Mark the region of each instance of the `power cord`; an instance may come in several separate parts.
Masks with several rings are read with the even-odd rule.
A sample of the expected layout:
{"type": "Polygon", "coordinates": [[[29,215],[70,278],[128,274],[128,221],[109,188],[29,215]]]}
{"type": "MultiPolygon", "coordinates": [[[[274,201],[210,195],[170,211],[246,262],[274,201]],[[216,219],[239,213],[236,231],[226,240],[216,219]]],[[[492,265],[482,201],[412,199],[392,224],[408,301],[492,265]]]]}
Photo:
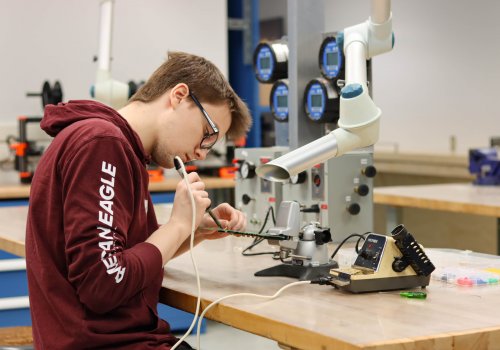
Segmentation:
{"type": "Polygon", "coordinates": [[[210,308],[224,300],[235,297],[241,297],[246,296],[272,300],[279,296],[283,291],[291,287],[299,285],[307,284],[311,284],[311,281],[299,281],[297,282],[293,282],[286,285],[279,289],[275,294],[271,295],[263,295],[251,293],[240,293],[234,294],[219,298],[207,306],[200,315],[198,324],[196,338],[197,336],[197,345],[196,349],[201,350],[200,343],[200,337],[201,321],[210,308]]]}
{"type": "MultiPolygon", "coordinates": [[[[176,156],[175,159],[177,160],[178,170],[181,173],[189,192],[193,212],[190,242],[190,256],[195,272],[198,292],[196,305],[196,309],[193,320],[189,328],[186,332],[174,345],[171,349],[174,350],[180,345],[191,332],[198,319],[197,334],[196,333],[197,341],[197,349],[201,349],[200,342],[200,337],[201,323],[208,310],[220,302],[227,299],[239,296],[248,296],[272,300],[279,296],[283,291],[293,286],[312,283],[309,281],[303,281],[293,282],[282,287],[274,294],[269,296],[267,295],[262,295],[251,293],[242,293],[234,294],[222,297],[209,304],[198,318],[201,302],[201,286],[198,268],[193,254],[194,243],[195,221],[196,220],[195,213],[196,207],[193,194],[187,179],[187,174],[182,160],[176,156]]],[[[274,219],[274,212],[273,214],[273,221],[274,219]]]]}
{"type": "Polygon", "coordinates": [[[187,178],[187,173],[183,162],[180,157],[176,156],[175,159],[177,162],[176,167],[184,181],[188,190],[190,198],[192,209],[192,220],[190,240],[190,250],[189,250],[191,259],[194,269],[196,277],[198,294],[197,296],[196,309],[193,320],[189,328],[186,332],[174,345],[171,349],[174,350],[178,347],[191,332],[198,318],[201,302],[201,286],[198,268],[193,254],[194,240],[195,227],[196,215],[196,206],[191,188],[187,178]]]}
{"type": "Polygon", "coordinates": [[[346,241],[354,237],[358,237],[358,240],[355,247],[356,253],[359,253],[359,244],[361,240],[365,240],[365,236],[371,232],[367,232],[363,234],[353,233],[348,236],[340,243],[332,254],[331,257],[332,260],[334,257],[335,256],[346,241]]]}
{"type": "MultiPolygon", "coordinates": [[[[246,253],[246,252],[251,249],[266,239],[264,238],[260,238],[256,237],[251,245],[250,245],[243,250],[241,254],[244,256],[248,256],[269,255],[273,255],[273,259],[275,259],[275,260],[279,259],[279,252],[272,252],[246,253]]],[[[267,224],[268,218],[271,213],[272,217],[273,224],[276,224],[276,221],[273,207],[271,206],[270,205],[266,213],[264,221],[261,227],[258,232],[258,234],[261,234],[264,230],[267,224]]]]}

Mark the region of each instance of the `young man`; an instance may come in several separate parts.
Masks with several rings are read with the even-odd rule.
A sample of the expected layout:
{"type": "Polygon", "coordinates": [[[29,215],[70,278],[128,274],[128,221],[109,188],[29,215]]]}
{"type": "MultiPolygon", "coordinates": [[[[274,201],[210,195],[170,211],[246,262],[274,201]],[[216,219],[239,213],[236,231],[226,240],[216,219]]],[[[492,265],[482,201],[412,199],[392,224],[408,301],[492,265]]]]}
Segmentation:
{"type": "MultiPolygon", "coordinates": [[[[164,226],[158,226],[148,189],[148,174],[145,167],[151,160],[165,168],[172,168],[175,155],[185,161],[204,159],[212,146],[223,137],[236,138],[244,135],[251,123],[247,107],[234,92],[219,70],[205,58],[183,53],[170,53],[168,59],[131,99],[129,104],[118,112],[96,101],[79,101],[47,106],[41,126],[48,134],[55,137],[41,159],[32,183],[26,241],[26,256],[34,340],[36,349],[169,349],[177,340],[170,332],[168,323],[158,318],[156,308],[163,275],[163,266],[172,258],[188,250],[191,230],[192,210],[188,190],[183,180],[178,183],[170,220],[164,226]]],[[[224,237],[215,230],[216,225],[205,212],[210,203],[204,184],[196,173],[190,173],[187,178],[196,202],[196,231],[195,242],[224,237]]],[[[222,204],[212,210],[224,226],[236,230],[245,229],[245,216],[227,204],[222,204]]]]}

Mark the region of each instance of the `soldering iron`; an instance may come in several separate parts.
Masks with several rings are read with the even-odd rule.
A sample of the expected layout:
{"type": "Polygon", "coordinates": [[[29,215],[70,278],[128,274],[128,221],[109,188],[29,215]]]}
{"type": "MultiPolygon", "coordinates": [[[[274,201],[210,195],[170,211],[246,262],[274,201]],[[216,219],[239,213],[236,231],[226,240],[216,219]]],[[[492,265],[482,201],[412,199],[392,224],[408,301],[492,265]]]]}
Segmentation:
{"type": "MultiPolygon", "coordinates": [[[[206,210],[206,211],[214,221],[219,229],[221,230],[225,230],[224,229],[221,224],[217,217],[215,215],[210,208],[209,206],[206,210]]],[[[184,178],[183,172],[181,170],[181,165],[177,158],[174,158],[174,165],[181,178],[184,178]]]]}

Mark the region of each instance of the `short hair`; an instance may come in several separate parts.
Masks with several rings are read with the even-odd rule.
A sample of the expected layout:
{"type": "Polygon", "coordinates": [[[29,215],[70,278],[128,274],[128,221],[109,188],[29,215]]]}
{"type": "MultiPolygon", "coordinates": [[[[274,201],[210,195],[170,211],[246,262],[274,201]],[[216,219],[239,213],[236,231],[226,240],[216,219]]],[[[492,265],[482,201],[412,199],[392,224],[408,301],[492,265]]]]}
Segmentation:
{"type": "Polygon", "coordinates": [[[129,102],[139,101],[146,103],[152,102],[180,83],[184,83],[188,85],[191,92],[202,102],[217,104],[227,103],[231,113],[231,122],[230,127],[227,133],[227,138],[234,140],[246,135],[252,123],[252,121],[248,107],[234,91],[219,69],[210,61],[202,57],[183,52],[168,52],[168,58],[151,76],[147,81],[131,98],[129,102]]]}

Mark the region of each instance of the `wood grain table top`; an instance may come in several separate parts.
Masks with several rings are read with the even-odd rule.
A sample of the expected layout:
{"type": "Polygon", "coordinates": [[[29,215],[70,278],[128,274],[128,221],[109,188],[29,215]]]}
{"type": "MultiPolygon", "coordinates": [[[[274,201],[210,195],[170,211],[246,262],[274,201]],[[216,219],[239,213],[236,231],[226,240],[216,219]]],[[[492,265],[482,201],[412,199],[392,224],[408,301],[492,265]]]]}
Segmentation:
{"type": "Polygon", "coordinates": [[[420,208],[481,215],[486,216],[500,217],[500,186],[479,186],[468,183],[452,183],[450,184],[416,185],[406,186],[400,186],[378,187],[374,189],[374,203],[395,206],[420,208]]]}

